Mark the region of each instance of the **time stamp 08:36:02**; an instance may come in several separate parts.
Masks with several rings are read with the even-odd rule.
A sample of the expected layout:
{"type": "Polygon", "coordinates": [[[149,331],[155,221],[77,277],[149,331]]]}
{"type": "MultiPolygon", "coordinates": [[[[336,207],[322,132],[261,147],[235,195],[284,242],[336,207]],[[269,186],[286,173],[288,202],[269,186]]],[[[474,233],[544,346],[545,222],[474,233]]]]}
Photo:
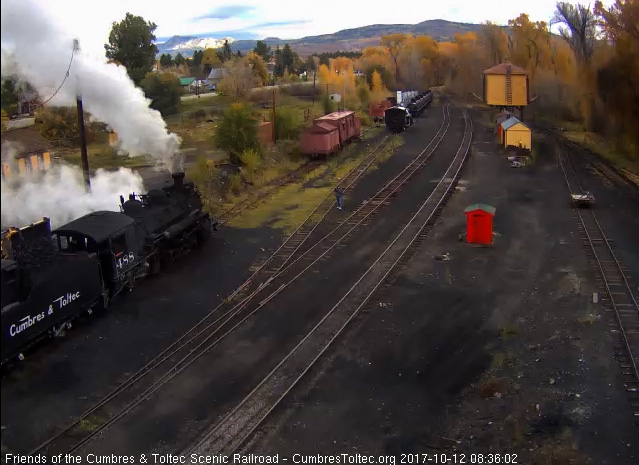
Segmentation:
{"type": "Polygon", "coordinates": [[[412,465],[425,464],[515,464],[519,464],[517,454],[478,453],[474,454],[457,453],[451,454],[444,453],[434,454],[425,454],[400,454],[400,464],[412,465]]]}

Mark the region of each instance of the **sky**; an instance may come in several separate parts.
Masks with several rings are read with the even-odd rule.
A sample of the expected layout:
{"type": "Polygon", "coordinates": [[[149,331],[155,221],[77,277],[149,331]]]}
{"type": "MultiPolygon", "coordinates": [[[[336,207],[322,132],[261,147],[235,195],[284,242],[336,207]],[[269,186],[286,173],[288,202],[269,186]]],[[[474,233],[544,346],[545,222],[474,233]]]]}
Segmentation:
{"type": "Polygon", "coordinates": [[[159,42],[176,35],[219,38],[229,36],[235,39],[278,37],[284,39],[292,39],[312,35],[332,33],[340,30],[373,24],[416,23],[430,19],[444,19],[453,21],[479,23],[489,20],[502,25],[526,11],[531,19],[549,21],[555,8],[555,0],[451,0],[434,2],[425,0],[403,2],[400,7],[387,0],[323,0],[319,2],[311,2],[280,0],[258,1],[253,0],[233,1],[213,1],[205,0],[180,2],[151,0],[108,0],[104,1],[82,0],[36,0],[41,6],[55,16],[65,30],[79,38],[82,49],[99,54],[104,54],[103,45],[106,41],[113,21],[120,21],[129,12],[141,16],[157,25],[155,33],[159,42]]]}

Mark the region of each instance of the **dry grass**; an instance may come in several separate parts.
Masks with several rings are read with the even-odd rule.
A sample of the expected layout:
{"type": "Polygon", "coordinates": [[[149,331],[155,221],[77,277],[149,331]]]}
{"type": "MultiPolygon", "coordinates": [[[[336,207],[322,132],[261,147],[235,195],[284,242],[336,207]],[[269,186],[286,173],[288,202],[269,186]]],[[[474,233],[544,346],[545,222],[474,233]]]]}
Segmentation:
{"type": "Polygon", "coordinates": [[[357,145],[351,145],[332,158],[325,164],[307,174],[297,181],[282,187],[269,198],[268,202],[261,203],[230,221],[230,226],[245,228],[254,228],[264,226],[269,226],[283,230],[288,234],[298,227],[325,197],[332,194],[333,186],[344,177],[365,158],[368,152],[364,150],[359,150],[355,153],[357,145]]]}
{"type": "Polygon", "coordinates": [[[639,176],[639,160],[632,160],[625,156],[615,149],[614,145],[600,135],[592,132],[588,132],[573,130],[563,132],[563,135],[566,139],[579,144],[587,148],[596,153],[620,168],[628,171],[635,176],[639,176]]]}
{"type": "MultiPolygon", "coordinates": [[[[110,170],[114,170],[121,167],[131,168],[131,169],[149,166],[154,166],[154,161],[149,157],[143,156],[131,157],[124,155],[118,155],[115,150],[107,144],[92,144],[88,146],[88,157],[90,170],[94,171],[100,168],[110,170]]],[[[76,149],[55,152],[53,156],[59,156],[62,161],[73,165],[82,166],[80,148],[76,149]]]]}

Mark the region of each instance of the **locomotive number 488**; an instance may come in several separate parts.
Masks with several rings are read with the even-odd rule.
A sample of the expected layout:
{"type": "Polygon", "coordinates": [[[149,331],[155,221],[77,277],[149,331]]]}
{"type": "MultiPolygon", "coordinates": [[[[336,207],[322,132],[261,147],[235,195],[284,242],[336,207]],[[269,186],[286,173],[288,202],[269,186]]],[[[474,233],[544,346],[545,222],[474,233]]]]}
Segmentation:
{"type": "Polygon", "coordinates": [[[126,267],[130,264],[131,264],[135,261],[135,257],[132,251],[127,254],[123,254],[117,258],[116,265],[118,269],[121,269],[126,267]]]}

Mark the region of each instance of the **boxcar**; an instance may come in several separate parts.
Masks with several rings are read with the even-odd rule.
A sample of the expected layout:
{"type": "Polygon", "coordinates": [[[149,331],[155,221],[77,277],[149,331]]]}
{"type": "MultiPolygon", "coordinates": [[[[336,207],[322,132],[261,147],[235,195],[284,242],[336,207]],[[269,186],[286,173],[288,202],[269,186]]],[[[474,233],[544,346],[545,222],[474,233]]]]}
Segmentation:
{"type": "Polygon", "coordinates": [[[340,146],[339,134],[338,129],[326,123],[320,122],[316,122],[309,128],[302,133],[301,140],[301,147],[303,153],[313,156],[326,156],[338,150],[340,146]]]}
{"type": "Polygon", "coordinates": [[[361,128],[359,119],[353,111],[337,111],[319,118],[314,121],[317,123],[325,123],[337,129],[339,133],[339,139],[342,146],[353,139],[359,137],[361,133],[361,128]]]}

